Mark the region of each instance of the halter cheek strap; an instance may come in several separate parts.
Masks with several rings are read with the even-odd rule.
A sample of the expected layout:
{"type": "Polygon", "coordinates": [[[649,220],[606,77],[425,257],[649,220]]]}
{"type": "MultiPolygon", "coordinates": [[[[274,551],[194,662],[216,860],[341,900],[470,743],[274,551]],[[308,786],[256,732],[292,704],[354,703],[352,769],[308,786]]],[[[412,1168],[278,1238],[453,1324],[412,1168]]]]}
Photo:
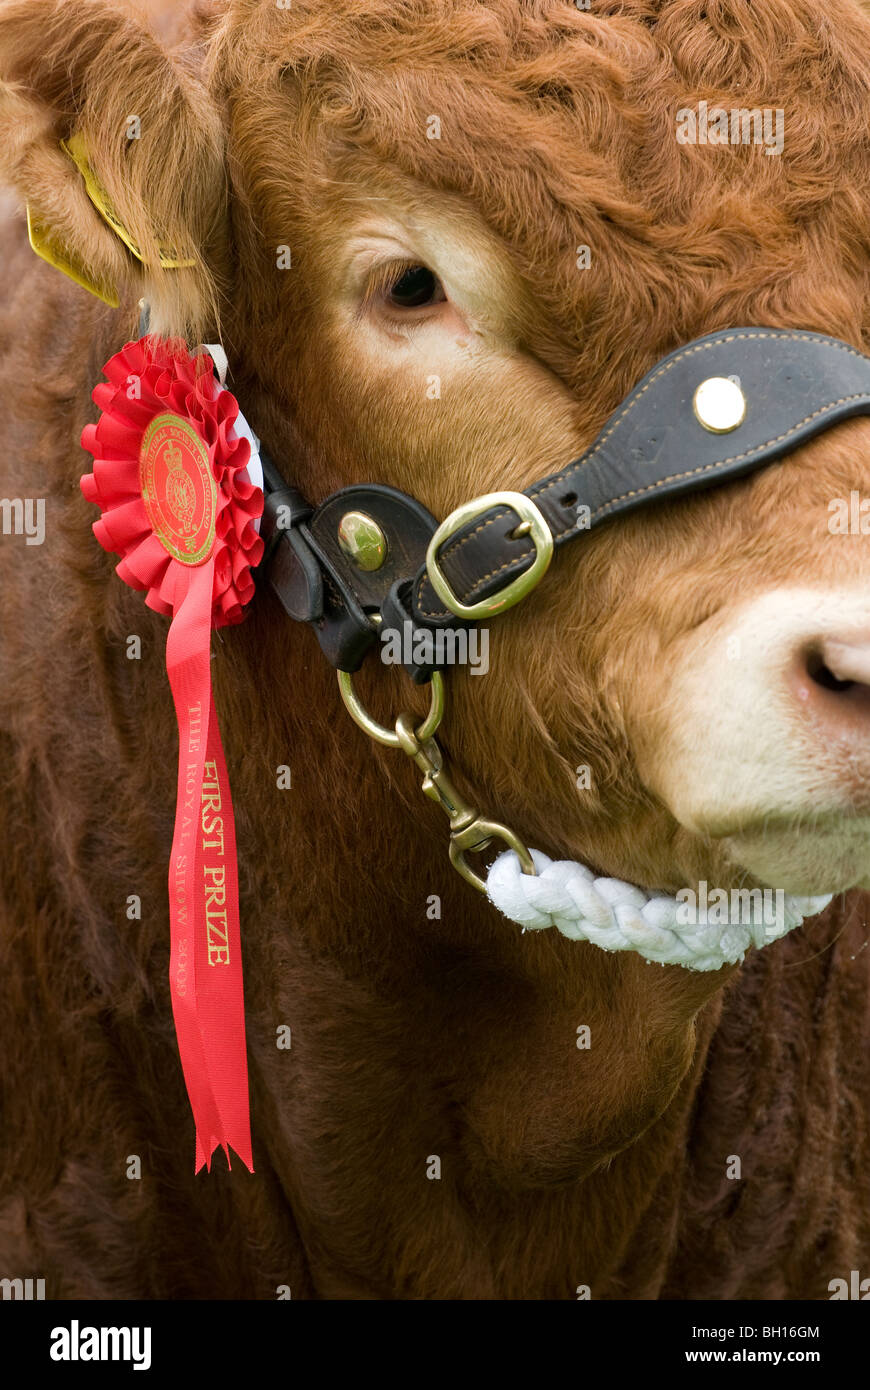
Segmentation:
{"type": "MultiPolygon", "coordinates": [[[[716,485],[767,467],[838,422],[870,412],[870,360],[848,344],[817,333],[743,327],[710,335],[674,352],[651,370],[614,414],[586,453],[521,494],[539,514],[557,548],[603,521],[716,485]]],[[[414,619],[432,625],[451,624],[457,612],[479,618],[504,610],[506,591],[533,567],[539,554],[533,535],[517,533],[526,518],[513,506],[484,509],[480,505],[459,525],[444,522],[413,584],[414,619]]]]}
{"type": "Polygon", "coordinates": [[[359,485],[332,495],[314,509],[285,483],[276,467],[264,457],[267,495],[263,534],[270,542],[263,568],[287,613],[312,624],[327,658],[339,671],[354,672],[377,639],[377,629],[412,624],[414,658],[404,663],[413,680],[425,683],[440,666],[436,656],[420,660],[418,636],[494,618],[524,598],[541,579],[555,550],[611,518],[720,484],[771,465],[843,419],[870,413],[870,359],[844,342],[814,332],[748,327],[713,333],[673,352],[653,368],[612,415],[593,444],[580,457],[522,492],[494,493],[468,502],[440,524],[413,498],[384,485],[359,485]],[[382,537],[384,559],[370,569],[340,543],[341,522],[349,512],[364,514],[382,537]]]}

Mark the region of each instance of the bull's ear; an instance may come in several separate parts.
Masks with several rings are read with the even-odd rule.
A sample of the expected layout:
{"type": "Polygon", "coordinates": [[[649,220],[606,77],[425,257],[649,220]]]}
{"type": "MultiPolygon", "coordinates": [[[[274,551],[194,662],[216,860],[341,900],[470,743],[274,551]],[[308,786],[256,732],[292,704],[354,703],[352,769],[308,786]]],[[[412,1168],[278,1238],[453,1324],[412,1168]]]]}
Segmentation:
{"type": "Polygon", "coordinates": [[[153,331],[199,337],[216,327],[216,283],[225,253],[225,181],[222,125],[213,101],[185,55],[172,56],[114,0],[0,0],[0,180],[12,186],[27,205],[32,239],[42,253],[111,300],[127,290],[150,298],[153,331]]]}

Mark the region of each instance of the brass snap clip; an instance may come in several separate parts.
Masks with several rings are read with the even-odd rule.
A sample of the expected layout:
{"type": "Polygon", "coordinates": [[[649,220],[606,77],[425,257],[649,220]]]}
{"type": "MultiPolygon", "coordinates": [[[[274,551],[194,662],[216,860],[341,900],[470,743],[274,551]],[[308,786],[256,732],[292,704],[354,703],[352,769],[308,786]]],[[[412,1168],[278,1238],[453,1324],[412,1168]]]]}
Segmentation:
{"type": "Polygon", "coordinates": [[[399,748],[411,758],[423,774],[422,790],[426,796],[439,804],[449,819],[450,828],[449,859],[464,880],[479,891],[486,893],[486,883],[467,862],[465,855],[485,850],[493,840],[500,840],[518,855],[524,873],[535,875],[536,871],[530,852],[516,834],[505,825],[485,817],[461,795],[449,775],[443,752],[434,737],[443,717],[445,705],[443,678],[439,672],[434,672],[431,681],[430,709],[422,724],[414,728],[414,717],[406,712],[399,713],[393,731],[372,719],[359,700],[349,673],[338,672],[339,687],[345,704],[353,719],[369,736],[387,746],[399,748]]]}

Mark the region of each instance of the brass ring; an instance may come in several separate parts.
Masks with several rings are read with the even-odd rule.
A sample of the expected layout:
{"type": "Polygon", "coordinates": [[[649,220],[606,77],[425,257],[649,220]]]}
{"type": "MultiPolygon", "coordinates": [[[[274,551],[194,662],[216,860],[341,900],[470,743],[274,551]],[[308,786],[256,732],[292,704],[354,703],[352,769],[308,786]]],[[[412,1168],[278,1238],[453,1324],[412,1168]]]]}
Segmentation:
{"type": "MultiPolygon", "coordinates": [[[[368,713],[356,694],[351,673],[337,671],[338,685],[346,708],[358,726],[374,740],[386,746],[397,748],[402,746],[397,733],[374,720],[368,713]]],[[[425,719],[415,731],[419,742],[424,743],[433,737],[442,720],[445,707],[445,695],[443,678],[440,672],[433,671],[430,684],[430,707],[425,719]]]]}

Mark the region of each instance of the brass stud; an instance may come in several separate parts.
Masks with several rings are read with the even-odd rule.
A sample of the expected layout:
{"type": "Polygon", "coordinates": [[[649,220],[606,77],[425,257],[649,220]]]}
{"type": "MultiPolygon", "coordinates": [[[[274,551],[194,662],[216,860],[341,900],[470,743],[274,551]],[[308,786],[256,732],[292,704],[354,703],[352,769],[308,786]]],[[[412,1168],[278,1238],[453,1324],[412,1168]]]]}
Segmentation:
{"type": "Polygon", "coordinates": [[[712,377],[702,382],[695,392],[693,400],[694,414],[702,426],[711,433],[722,434],[731,432],[740,426],[745,419],[747,406],[746,399],[740,386],[730,378],[712,377]]]}
{"type": "Polygon", "coordinates": [[[338,539],[342,551],[360,570],[368,572],[378,570],[384,564],[387,554],[387,540],[380,526],[366,513],[359,511],[349,511],[342,517],[338,527],[338,539]]]}

